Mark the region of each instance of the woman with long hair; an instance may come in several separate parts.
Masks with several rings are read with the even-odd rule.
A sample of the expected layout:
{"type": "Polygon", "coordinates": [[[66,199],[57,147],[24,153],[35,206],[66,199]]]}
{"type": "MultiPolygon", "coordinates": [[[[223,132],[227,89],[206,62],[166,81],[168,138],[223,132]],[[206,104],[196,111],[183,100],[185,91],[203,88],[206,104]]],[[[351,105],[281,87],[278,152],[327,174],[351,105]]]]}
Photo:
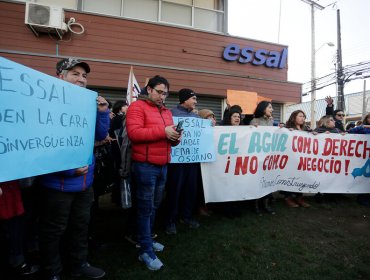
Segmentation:
{"type": "MultiPolygon", "coordinates": [[[[297,110],[293,112],[292,113],[286,123],[286,128],[287,128],[292,131],[294,130],[312,132],[311,128],[305,124],[306,116],[306,114],[301,110],[297,110]]],[[[303,194],[301,193],[287,192],[281,192],[284,196],[286,204],[290,207],[295,208],[301,206],[305,208],[311,207],[310,206],[310,204],[306,203],[303,198],[303,194]],[[295,196],[295,201],[294,199],[295,196]]]]}
{"type": "Polygon", "coordinates": [[[305,119],[306,121],[306,114],[301,110],[297,110],[293,112],[292,113],[286,123],[285,127],[289,129],[289,130],[293,130],[306,131],[310,132],[313,130],[306,124],[305,119]]]}
{"type": "MultiPolygon", "coordinates": [[[[257,106],[254,113],[254,117],[251,122],[250,124],[252,125],[259,126],[273,126],[273,119],[272,114],[273,110],[271,102],[265,101],[261,101],[257,106]]],[[[254,207],[255,206],[254,210],[256,214],[261,215],[260,206],[260,202],[262,201],[264,210],[269,213],[274,215],[276,213],[275,212],[269,204],[269,201],[273,198],[272,194],[270,194],[263,197],[264,198],[257,199],[256,198],[254,207]]]]}
{"type": "Polygon", "coordinates": [[[273,109],[271,102],[265,101],[261,101],[257,106],[254,113],[254,117],[251,122],[250,124],[252,125],[269,126],[273,126],[273,119],[272,115],[273,109]]]}
{"type": "MultiPolygon", "coordinates": [[[[233,202],[223,202],[222,204],[222,208],[225,215],[230,218],[240,217],[241,216],[241,212],[239,204],[239,202],[235,201],[231,201],[233,202]]],[[[239,126],[241,121],[241,114],[240,110],[231,108],[228,115],[224,117],[224,125],[233,126],[239,126]]]]}

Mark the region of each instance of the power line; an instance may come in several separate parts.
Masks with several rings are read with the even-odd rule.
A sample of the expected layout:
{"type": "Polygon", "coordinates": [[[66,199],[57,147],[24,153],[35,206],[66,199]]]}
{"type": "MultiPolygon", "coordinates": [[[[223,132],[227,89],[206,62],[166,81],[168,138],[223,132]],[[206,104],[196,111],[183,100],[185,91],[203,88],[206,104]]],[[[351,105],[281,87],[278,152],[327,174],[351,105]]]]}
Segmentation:
{"type": "MultiPolygon", "coordinates": [[[[370,61],[365,61],[354,64],[348,65],[343,68],[343,80],[344,84],[349,82],[353,80],[367,78],[370,73],[370,61]],[[361,77],[350,78],[354,76],[358,76],[361,75],[361,77]]],[[[316,84],[315,90],[319,90],[336,83],[337,78],[337,72],[333,72],[326,75],[315,79],[315,86],[316,84]]],[[[302,85],[303,92],[302,96],[306,96],[313,91],[308,89],[310,88],[312,82],[310,81],[302,85]]]]}

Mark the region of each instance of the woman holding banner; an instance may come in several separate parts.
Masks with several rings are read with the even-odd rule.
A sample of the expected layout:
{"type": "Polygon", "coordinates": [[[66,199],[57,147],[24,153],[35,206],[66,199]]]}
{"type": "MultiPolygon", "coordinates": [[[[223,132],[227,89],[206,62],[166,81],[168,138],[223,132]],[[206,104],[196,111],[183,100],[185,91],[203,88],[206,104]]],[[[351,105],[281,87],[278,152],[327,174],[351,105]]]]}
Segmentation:
{"type": "MultiPolygon", "coordinates": [[[[303,131],[312,132],[312,129],[308,126],[307,126],[305,122],[306,118],[306,114],[301,110],[297,110],[293,112],[292,113],[286,123],[286,128],[287,128],[292,131],[295,130],[303,131]]],[[[306,203],[303,198],[303,194],[302,193],[298,193],[290,192],[282,191],[284,192],[280,192],[284,195],[285,201],[286,203],[289,207],[296,208],[300,206],[306,208],[310,207],[310,204],[306,203]],[[294,195],[296,199],[294,201],[294,195]]]]}
{"type": "MultiPolygon", "coordinates": [[[[324,133],[328,134],[333,133],[342,133],[342,135],[346,134],[346,133],[335,127],[335,122],[334,118],[330,115],[326,115],[326,116],[321,117],[318,123],[318,127],[314,129],[314,132],[319,133],[324,133]]],[[[325,197],[325,200],[329,200],[335,202],[336,202],[336,194],[323,194],[319,192],[315,195],[315,199],[318,203],[322,203],[325,197]]]]}
{"type": "MultiPolygon", "coordinates": [[[[273,126],[273,119],[272,114],[273,110],[272,105],[270,102],[266,101],[261,101],[257,106],[254,113],[254,117],[251,122],[250,124],[256,126],[273,126]]],[[[271,214],[274,215],[275,211],[269,205],[269,201],[273,198],[272,194],[269,194],[260,199],[256,199],[255,202],[255,208],[254,210],[257,215],[262,215],[261,211],[259,206],[261,201],[263,202],[263,206],[266,212],[271,214]]]]}
{"type": "MultiPolygon", "coordinates": [[[[222,205],[222,209],[227,217],[231,218],[240,217],[241,215],[241,211],[239,206],[239,202],[223,202],[222,205]]],[[[241,111],[235,106],[235,108],[231,107],[228,115],[226,116],[225,117],[224,121],[224,125],[233,126],[239,126],[241,121],[241,111]]]]}
{"type": "Polygon", "coordinates": [[[314,131],[318,133],[341,133],[341,131],[337,128],[335,126],[335,121],[333,117],[331,116],[322,116],[319,121],[318,126],[314,131]]]}

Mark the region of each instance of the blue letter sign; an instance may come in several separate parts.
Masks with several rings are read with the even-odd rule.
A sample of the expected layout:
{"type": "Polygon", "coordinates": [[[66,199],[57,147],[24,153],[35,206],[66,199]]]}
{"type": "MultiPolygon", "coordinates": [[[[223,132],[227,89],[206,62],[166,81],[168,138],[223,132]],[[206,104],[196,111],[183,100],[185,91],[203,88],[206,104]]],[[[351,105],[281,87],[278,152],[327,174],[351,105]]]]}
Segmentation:
{"type": "Polygon", "coordinates": [[[288,51],[287,48],[283,48],[281,52],[275,51],[269,51],[265,49],[258,49],[256,50],[252,47],[246,47],[241,49],[237,44],[229,44],[224,50],[223,54],[223,58],[227,61],[237,61],[242,64],[251,63],[256,66],[260,65],[264,65],[270,68],[277,68],[281,69],[286,66],[287,56],[288,51]]]}

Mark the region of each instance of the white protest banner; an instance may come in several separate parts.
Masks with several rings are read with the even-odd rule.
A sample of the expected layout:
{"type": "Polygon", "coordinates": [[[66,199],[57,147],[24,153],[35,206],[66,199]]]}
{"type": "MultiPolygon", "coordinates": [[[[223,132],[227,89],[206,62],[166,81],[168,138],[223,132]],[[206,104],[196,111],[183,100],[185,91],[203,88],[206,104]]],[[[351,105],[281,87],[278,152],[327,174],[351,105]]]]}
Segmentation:
{"type": "Polygon", "coordinates": [[[94,135],[97,111],[96,106],[97,93],[50,76],[6,59],[0,57],[0,171],[0,182],[80,167],[91,163],[94,143],[94,135]]]}
{"type": "Polygon", "coordinates": [[[308,193],[370,193],[370,135],[336,134],[321,134],[315,135],[307,132],[293,131],[283,128],[274,127],[232,126],[224,127],[215,127],[214,134],[214,141],[217,148],[215,163],[201,163],[204,192],[206,202],[217,202],[256,199],[273,192],[281,190],[308,193]]]}
{"type": "Polygon", "coordinates": [[[181,143],[171,149],[171,163],[185,163],[206,162],[210,162],[215,160],[215,152],[213,140],[213,128],[211,125],[211,121],[207,119],[196,118],[192,117],[173,117],[175,125],[180,121],[183,121],[181,143]]]}

